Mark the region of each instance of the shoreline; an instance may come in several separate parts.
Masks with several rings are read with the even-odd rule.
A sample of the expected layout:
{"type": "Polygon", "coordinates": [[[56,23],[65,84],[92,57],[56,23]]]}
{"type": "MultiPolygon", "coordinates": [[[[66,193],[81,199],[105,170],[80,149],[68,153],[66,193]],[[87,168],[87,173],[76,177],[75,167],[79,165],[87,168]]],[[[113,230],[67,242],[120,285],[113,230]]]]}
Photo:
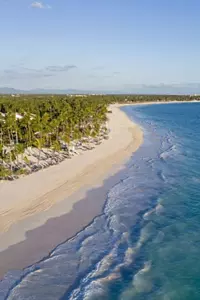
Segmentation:
{"type": "MultiPolygon", "coordinates": [[[[110,177],[103,182],[101,186],[94,188],[88,190],[84,198],[79,199],[74,205],[71,211],[63,215],[56,217],[52,217],[47,220],[46,223],[40,226],[26,232],[26,238],[19,242],[13,244],[4,250],[0,252],[0,262],[0,282],[8,272],[17,270],[22,271],[28,267],[38,262],[40,262],[48,258],[55,249],[60,245],[65,244],[68,240],[72,239],[80,232],[90,225],[102,212],[106,203],[108,191],[121,180],[125,177],[125,169],[110,177]]],[[[23,222],[20,227],[24,224],[23,222]]]]}
{"type": "Polygon", "coordinates": [[[41,259],[59,244],[73,236],[84,227],[102,211],[105,201],[106,192],[111,186],[119,181],[119,173],[123,171],[124,165],[127,159],[139,148],[143,141],[143,133],[139,126],[133,122],[128,117],[120,108],[122,105],[115,104],[111,106],[112,114],[109,114],[110,118],[108,128],[111,130],[109,139],[105,141],[94,149],[86,152],[81,155],[65,161],[56,166],[38,172],[11,182],[5,182],[0,185],[0,190],[1,200],[6,199],[6,201],[1,203],[0,213],[1,217],[0,226],[0,237],[1,241],[0,250],[0,261],[4,262],[0,269],[0,279],[4,276],[7,271],[20,268],[21,269],[41,259]],[[41,246],[37,241],[39,237],[43,242],[41,246]],[[84,204],[89,203],[89,209],[84,204]],[[66,223],[69,226],[67,234],[66,223]],[[82,207],[81,212],[77,207],[82,207]],[[70,169],[70,173],[65,171],[70,169]],[[96,194],[91,192],[96,190],[96,194]],[[63,226],[66,230],[61,230],[63,226]],[[57,221],[57,228],[55,225],[57,221]]]}
{"type": "MultiPolygon", "coordinates": [[[[51,190],[38,198],[23,202],[20,210],[16,203],[16,193],[10,193],[15,197],[8,199],[8,203],[13,204],[13,209],[6,210],[2,214],[2,207],[0,210],[1,219],[0,224],[0,281],[9,270],[21,270],[34,263],[41,260],[48,255],[57,246],[65,242],[74,236],[90,223],[97,216],[101,213],[106,201],[106,196],[109,189],[120,181],[125,170],[125,163],[132,154],[139,148],[143,141],[143,133],[140,127],[132,121],[120,107],[130,106],[160,104],[187,103],[192,103],[187,101],[173,101],[169,102],[148,102],[128,104],[114,104],[110,106],[115,114],[109,114],[110,118],[109,127],[111,131],[109,140],[106,140],[92,151],[88,151],[79,156],[75,156],[70,160],[65,161],[56,166],[57,172],[60,179],[60,167],[68,162],[73,165],[78,157],[87,158],[85,168],[81,164],[81,172],[74,177],[74,180],[69,180],[53,189],[51,184],[51,190]],[[2,222],[8,213],[12,216],[19,216],[12,224],[2,222]],[[87,163],[91,161],[91,153],[93,153],[92,163],[87,163]],[[37,241],[43,240],[42,245],[37,241]],[[120,150],[118,146],[120,138],[120,150]],[[30,207],[26,208],[29,202],[30,207]],[[121,139],[123,135],[123,144],[121,139]],[[7,230],[5,224],[8,226],[7,230]]],[[[32,175],[38,176],[41,172],[43,178],[53,173],[49,171],[55,167],[52,167],[38,172],[32,175]]],[[[22,184],[22,189],[18,189],[19,195],[25,197],[30,196],[30,189],[28,189],[29,194],[24,193],[22,184]]],[[[30,175],[13,182],[6,182],[12,185],[31,176],[30,175]]],[[[0,184],[0,202],[2,198],[2,190],[0,184]]],[[[79,164],[75,163],[76,167],[80,168],[79,164]]]]}
{"type": "Polygon", "coordinates": [[[175,104],[190,103],[188,104],[196,103],[200,103],[200,100],[196,101],[198,100],[193,100],[189,101],[185,100],[186,101],[179,101],[173,100],[175,101],[155,101],[149,102],[151,101],[145,102],[140,102],[134,103],[132,102],[128,103],[120,104],[121,108],[123,106],[133,106],[148,105],[152,105],[167,104],[175,104]]]}

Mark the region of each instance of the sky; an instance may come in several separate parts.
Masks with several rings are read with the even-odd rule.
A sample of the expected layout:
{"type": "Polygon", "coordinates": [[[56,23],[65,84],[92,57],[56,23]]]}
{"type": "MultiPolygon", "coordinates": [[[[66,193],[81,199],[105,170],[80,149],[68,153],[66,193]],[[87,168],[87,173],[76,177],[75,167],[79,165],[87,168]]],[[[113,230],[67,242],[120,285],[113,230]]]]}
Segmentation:
{"type": "Polygon", "coordinates": [[[40,1],[26,0],[0,0],[0,87],[11,87],[19,89],[33,89],[38,88],[96,90],[130,91],[138,89],[142,90],[153,89],[163,90],[173,88],[200,86],[200,0],[44,0],[40,1]]]}

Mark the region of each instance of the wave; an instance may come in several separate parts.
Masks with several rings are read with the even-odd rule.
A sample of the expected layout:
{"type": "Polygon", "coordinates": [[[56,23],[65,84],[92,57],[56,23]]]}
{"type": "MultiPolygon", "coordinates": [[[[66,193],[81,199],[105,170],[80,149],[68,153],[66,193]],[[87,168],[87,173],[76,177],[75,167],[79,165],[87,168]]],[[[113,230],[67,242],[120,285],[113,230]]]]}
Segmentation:
{"type": "Polygon", "coordinates": [[[172,145],[172,146],[168,148],[168,149],[164,151],[160,154],[160,158],[165,161],[166,159],[171,157],[176,154],[177,154],[178,148],[177,150],[177,145],[172,145]]]}
{"type": "MultiPolygon", "coordinates": [[[[151,267],[150,263],[145,264],[138,270],[137,259],[140,252],[148,241],[153,239],[158,242],[162,240],[162,234],[157,231],[156,224],[151,220],[154,215],[158,216],[164,213],[164,205],[161,200],[160,195],[168,181],[168,178],[163,167],[158,160],[158,156],[162,160],[177,151],[175,144],[169,147],[169,142],[174,141],[167,135],[162,138],[166,141],[160,149],[160,143],[155,142],[154,148],[148,147],[152,142],[148,135],[140,150],[131,158],[131,162],[127,165],[127,176],[116,185],[108,192],[104,208],[102,214],[94,219],[88,226],[78,233],[72,238],[54,249],[48,257],[21,272],[11,272],[0,284],[0,298],[9,300],[50,299],[100,299],[108,297],[109,293],[109,287],[112,282],[123,281],[123,274],[124,270],[130,270],[135,274],[131,288],[133,293],[140,291],[138,290],[150,291],[151,281],[147,279],[147,275],[150,271],[151,267]]],[[[126,299],[122,295],[120,299],[126,299]]],[[[149,135],[147,129],[145,134],[149,135]]],[[[151,123],[152,129],[155,132],[151,123]]]]}

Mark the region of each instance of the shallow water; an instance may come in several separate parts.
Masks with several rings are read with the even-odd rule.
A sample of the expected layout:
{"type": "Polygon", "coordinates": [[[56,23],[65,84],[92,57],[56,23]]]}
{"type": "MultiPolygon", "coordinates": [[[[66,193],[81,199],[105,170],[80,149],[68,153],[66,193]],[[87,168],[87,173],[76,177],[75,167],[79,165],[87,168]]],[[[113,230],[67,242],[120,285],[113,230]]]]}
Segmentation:
{"type": "Polygon", "coordinates": [[[127,300],[132,299],[143,300],[150,299],[169,300],[200,299],[200,182],[200,142],[199,138],[200,124],[200,103],[190,103],[128,107],[123,107],[124,111],[143,127],[145,136],[144,143],[127,164],[126,176],[108,192],[104,209],[101,216],[96,217],[92,223],[67,242],[57,247],[47,258],[23,271],[17,271],[8,273],[0,284],[0,299],[32,299],[36,300],[45,299],[83,299],[108,300],[112,299],[127,300]]]}

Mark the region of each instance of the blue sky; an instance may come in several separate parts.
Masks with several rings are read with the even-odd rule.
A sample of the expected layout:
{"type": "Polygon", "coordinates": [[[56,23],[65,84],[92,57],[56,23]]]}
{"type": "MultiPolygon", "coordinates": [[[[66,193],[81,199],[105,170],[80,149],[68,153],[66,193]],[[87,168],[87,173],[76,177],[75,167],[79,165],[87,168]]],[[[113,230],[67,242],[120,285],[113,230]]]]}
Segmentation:
{"type": "Polygon", "coordinates": [[[39,88],[44,88],[104,90],[128,90],[138,88],[154,87],[189,86],[200,83],[200,16],[200,0],[45,0],[41,1],[23,0],[0,0],[1,11],[0,26],[0,38],[1,42],[0,51],[1,62],[0,67],[0,86],[4,86],[24,89],[39,88]]]}

